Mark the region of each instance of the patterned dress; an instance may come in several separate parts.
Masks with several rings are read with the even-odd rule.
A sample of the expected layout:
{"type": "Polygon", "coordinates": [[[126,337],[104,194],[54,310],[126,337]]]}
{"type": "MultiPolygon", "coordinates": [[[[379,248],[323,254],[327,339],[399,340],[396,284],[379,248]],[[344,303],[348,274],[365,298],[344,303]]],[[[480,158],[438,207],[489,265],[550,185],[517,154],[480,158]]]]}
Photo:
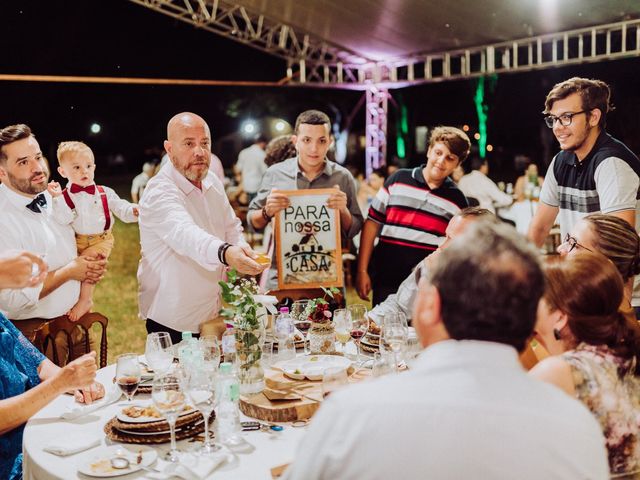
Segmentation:
{"type": "MultiPolygon", "coordinates": [[[[0,400],[7,399],[21,394],[40,383],[37,368],[45,358],[16,328],[5,316],[0,313],[0,400]]],[[[10,431],[0,435],[0,478],[14,480],[22,478],[22,440],[24,424],[10,431]]]]}
{"type": "Polygon", "coordinates": [[[628,474],[640,472],[640,377],[635,374],[636,359],[623,359],[615,355],[607,346],[601,345],[597,346],[580,343],[576,349],[563,354],[562,358],[570,365],[577,398],[591,410],[601,425],[606,439],[611,474],[628,474]]]}

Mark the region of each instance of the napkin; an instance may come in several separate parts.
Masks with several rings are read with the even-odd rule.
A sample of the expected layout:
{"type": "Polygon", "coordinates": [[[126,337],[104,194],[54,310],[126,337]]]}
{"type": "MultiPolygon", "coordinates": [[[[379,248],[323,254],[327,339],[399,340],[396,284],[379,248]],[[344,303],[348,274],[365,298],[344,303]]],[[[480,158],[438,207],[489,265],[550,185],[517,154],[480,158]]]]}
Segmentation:
{"type": "Polygon", "coordinates": [[[101,444],[101,440],[94,435],[84,434],[75,434],[72,436],[67,436],[64,438],[47,445],[42,449],[45,451],[60,456],[66,456],[75,454],[88,449],[93,448],[101,444]]]}
{"type": "Polygon", "coordinates": [[[115,387],[108,391],[103,398],[88,405],[85,404],[75,403],[69,407],[66,411],[61,414],[60,418],[67,420],[72,420],[88,414],[113,403],[119,400],[122,394],[119,388],[115,387]]]}
{"type": "Polygon", "coordinates": [[[221,452],[220,454],[206,457],[202,456],[198,457],[191,455],[185,455],[179,463],[157,462],[160,469],[160,473],[148,473],[146,477],[154,479],[162,480],[174,478],[179,478],[185,480],[201,480],[207,477],[219,466],[225,462],[230,454],[227,452],[221,452]],[[159,464],[166,464],[163,469],[159,464]]]}

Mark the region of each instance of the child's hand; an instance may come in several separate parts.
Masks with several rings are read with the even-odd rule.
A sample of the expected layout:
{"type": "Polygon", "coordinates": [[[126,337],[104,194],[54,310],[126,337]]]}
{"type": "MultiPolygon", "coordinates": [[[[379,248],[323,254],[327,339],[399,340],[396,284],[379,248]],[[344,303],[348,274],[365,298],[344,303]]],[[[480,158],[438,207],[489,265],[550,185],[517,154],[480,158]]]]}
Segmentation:
{"type": "Polygon", "coordinates": [[[58,182],[52,181],[48,184],[47,190],[53,198],[60,196],[62,194],[62,190],[60,185],[58,182]]]}
{"type": "Polygon", "coordinates": [[[135,217],[139,217],[139,209],[136,207],[133,208],[133,213],[135,217]]]}

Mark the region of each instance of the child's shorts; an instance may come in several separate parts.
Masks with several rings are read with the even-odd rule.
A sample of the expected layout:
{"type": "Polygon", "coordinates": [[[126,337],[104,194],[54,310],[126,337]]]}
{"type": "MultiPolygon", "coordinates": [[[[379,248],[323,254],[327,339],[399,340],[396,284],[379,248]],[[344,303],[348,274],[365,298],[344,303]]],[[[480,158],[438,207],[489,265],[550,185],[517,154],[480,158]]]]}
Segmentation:
{"type": "Polygon", "coordinates": [[[89,248],[102,254],[106,260],[110,254],[114,244],[114,238],[111,230],[98,234],[85,235],[81,234],[76,234],[76,242],[78,255],[84,254],[82,253],[89,248]]]}

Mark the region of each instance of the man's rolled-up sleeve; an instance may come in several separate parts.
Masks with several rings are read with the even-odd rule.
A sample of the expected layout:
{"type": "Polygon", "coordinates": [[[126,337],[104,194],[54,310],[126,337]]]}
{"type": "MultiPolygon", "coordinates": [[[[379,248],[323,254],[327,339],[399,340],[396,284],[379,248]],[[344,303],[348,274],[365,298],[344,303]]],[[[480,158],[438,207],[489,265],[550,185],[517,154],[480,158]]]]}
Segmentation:
{"type": "Polygon", "coordinates": [[[600,209],[602,213],[607,214],[619,211],[628,210],[635,210],[640,183],[640,179],[633,169],[622,159],[614,157],[610,157],[601,162],[596,169],[594,176],[597,190],[600,201],[600,209]]]}

